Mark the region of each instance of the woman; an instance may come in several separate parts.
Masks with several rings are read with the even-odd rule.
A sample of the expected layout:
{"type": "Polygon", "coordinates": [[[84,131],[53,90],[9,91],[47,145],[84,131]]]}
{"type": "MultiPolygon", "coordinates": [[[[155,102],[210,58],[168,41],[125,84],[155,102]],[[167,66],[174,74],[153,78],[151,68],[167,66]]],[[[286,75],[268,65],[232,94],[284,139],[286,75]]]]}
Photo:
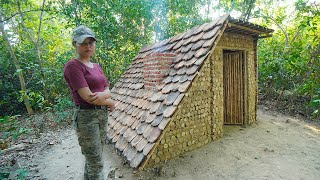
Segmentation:
{"type": "Polygon", "coordinates": [[[96,46],[96,40],[95,35],[92,30],[84,26],[79,26],[73,30],[72,37],[72,43],[75,48],[77,53],[77,57],[68,61],[64,67],[64,77],[69,87],[76,108],[75,109],[74,118],[77,131],[78,139],[82,152],[86,159],[84,175],[85,179],[104,179],[103,173],[102,150],[102,144],[105,139],[105,127],[107,119],[107,107],[112,111],[114,108],[114,101],[110,97],[110,93],[108,83],[99,65],[91,62],[90,59],[94,54],[96,46]]]}

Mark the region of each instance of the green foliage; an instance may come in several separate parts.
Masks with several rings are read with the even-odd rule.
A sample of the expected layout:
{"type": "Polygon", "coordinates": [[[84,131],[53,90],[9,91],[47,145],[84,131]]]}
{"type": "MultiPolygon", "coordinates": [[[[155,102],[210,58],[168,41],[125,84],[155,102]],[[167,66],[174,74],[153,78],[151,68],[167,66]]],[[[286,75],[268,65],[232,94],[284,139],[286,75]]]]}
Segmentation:
{"type": "Polygon", "coordinates": [[[42,110],[44,107],[46,101],[45,100],[43,96],[43,95],[38,92],[28,92],[20,91],[20,93],[19,102],[22,103],[23,101],[23,97],[27,97],[27,99],[29,102],[32,108],[38,110],[42,110]]]}
{"type": "Polygon", "coordinates": [[[319,75],[320,69],[320,43],[319,39],[320,29],[319,23],[320,19],[320,12],[316,10],[316,6],[308,5],[302,1],[298,1],[296,4],[298,10],[293,18],[295,24],[286,25],[281,25],[286,18],[283,10],[282,9],[272,18],[273,22],[277,23],[280,29],[274,33],[273,38],[264,39],[259,42],[259,84],[265,95],[270,95],[270,93],[280,93],[284,91],[290,92],[294,96],[303,96],[309,99],[310,103],[309,104],[314,111],[313,116],[319,116],[319,105],[318,100],[320,96],[320,79],[319,75]]]}
{"type": "Polygon", "coordinates": [[[62,121],[62,120],[70,117],[70,114],[68,110],[73,108],[72,107],[74,106],[72,100],[71,101],[70,97],[64,97],[58,96],[56,99],[52,109],[55,113],[55,121],[59,122],[62,121]]]}
{"type": "Polygon", "coordinates": [[[314,108],[315,109],[312,114],[313,117],[319,117],[320,115],[320,101],[319,96],[318,98],[311,101],[310,106],[314,108]]]}
{"type": "MultiPolygon", "coordinates": [[[[40,23],[39,19],[41,3],[32,1],[21,1],[20,7],[23,14],[23,22],[17,11],[17,7],[18,1],[14,1],[9,4],[5,1],[1,1],[1,12],[5,12],[5,19],[8,18],[5,22],[8,28],[7,30],[9,38],[12,41],[16,57],[20,63],[21,69],[15,70],[5,45],[0,50],[3,55],[0,62],[1,68],[1,77],[7,77],[8,79],[1,78],[1,87],[0,91],[5,94],[0,100],[0,105],[1,115],[7,115],[19,113],[23,113],[25,108],[23,108],[22,95],[27,95],[27,101],[30,102],[33,109],[40,111],[46,107],[51,106],[53,101],[58,94],[68,92],[63,81],[62,74],[63,65],[66,60],[62,62],[57,60],[61,55],[66,53],[71,50],[69,39],[65,33],[70,33],[64,29],[64,17],[52,18],[52,14],[47,10],[53,6],[52,1],[47,2],[42,22],[42,28],[39,35],[39,42],[41,62],[37,61],[36,47],[30,40],[29,35],[35,42],[38,37],[37,31],[40,23]],[[19,79],[17,75],[16,71],[21,71],[26,79],[27,91],[20,91],[19,79]],[[46,97],[48,91],[50,95],[46,97]]],[[[0,43],[3,44],[2,39],[0,43]]]]}
{"type": "Polygon", "coordinates": [[[4,45],[2,39],[0,39],[0,51],[2,55],[0,57],[0,95],[1,93],[0,100],[0,116],[6,115],[19,114],[24,113],[25,111],[23,105],[23,104],[18,103],[18,97],[20,96],[19,91],[19,80],[16,75],[15,72],[14,65],[10,63],[7,59],[9,58],[9,54],[4,45]]]}
{"type": "Polygon", "coordinates": [[[0,130],[1,138],[7,142],[13,141],[23,134],[24,134],[28,133],[29,129],[23,128],[19,126],[19,124],[16,119],[16,118],[20,116],[18,115],[14,116],[8,116],[0,117],[0,125],[1,123],[0,130]]]}
{"type": "Polygon", "coordinates": [[[2,167],[1,165],[0,170],[0,178],[1,180],[8,179],[8,178],[10,174],[10,168],[11,167],[7,166],[2,167]]]}
{"type": "Polygon", "coordinates": [[[69,98],[71,97],[64,97],[58,96],[55,101],[55,104],[53,106],[53,110],[56,111],[63,111],[69,108],[73,107],[73,103],[71,99],[69,98]]]}
{"type": "Polygon", "coordinates": [[[0,167],[0,178],[1,180],[8,179],[10,175],[10,173],[13,173],[12,178],[13,177],[18,180],[22,180],[26,179],[29,173],[30,172],[26,169],[20,168],[16,170],[13,172],[12,171],[12,167],[8,166],[3,166],[5,167],[0,167]]]}
{"type": "Polygon", "coordinates": [[[27,175],[28,177],[29,171],[28,170],[21,168],[20,168],[16,170],[14,174],[15,174],[17,179],[20,180],[26,179],[27,175]]]}

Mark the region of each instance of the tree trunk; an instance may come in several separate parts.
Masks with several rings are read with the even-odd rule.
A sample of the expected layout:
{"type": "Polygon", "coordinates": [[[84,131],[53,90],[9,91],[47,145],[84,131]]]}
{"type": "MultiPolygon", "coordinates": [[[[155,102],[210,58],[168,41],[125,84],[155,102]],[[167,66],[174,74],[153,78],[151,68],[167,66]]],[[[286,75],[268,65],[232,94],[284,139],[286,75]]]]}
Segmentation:
{"type": "Polygon", "coordinates": [[[75,18],[76,26],[79,26],[81,23],[80,24],[81,20],[81,15],[80,10],[78,14],[78,2],[73,0],[71,0],[71,3],[74,8],[74,12],[75,18]]]}
{"type": "Polygon", "coordinates": [[[251,15],[251,12],[254,7],[255,0],[245,0],[242,10],[242,15],[241,13],[240,19],[241,19],[246,22],[248,22],[249,19],[251,15]]]}
{"type": "Polygon", "coordinates": [[[47,91],[47,87],[45,81],[45,75],[43,71],[43,69],[41,57],[39,45],[40,34],[41,30],[42,20],[44,9],[45,4],[45,0],[43,0],[41,12],[39,19],[39,23],[37,35],[37,40],[34,40],[30,34],[26,26],[25,25],[23,14],[22,14],[20,6],[20,1],[17,3],[19,14],[21,18],[21,24],[24,29],[27,33],[27,34],[29,41],[33,43],[36,56],[36,61],[38,64],[41,77],[42,84],[44,89],[43,89],[45,100],[49,101],[49,96],[47,91]]]}
{"type": "MultiPolygon", "coordinates": [[[[26,86],[24,78],[23,73],[21,70],[19,63],[15,55],[12,47],[9,40],[7,35],[4,29],[4,24],[2,20],[3,19],[1,13],[0,14],[0,26],[2,34],[3,39],[9,51],[11,58],[11,59],[15,66],[17,70],[17,73],[19,78],[21,90],[24,92],[26,92],[26,86]]],[[[33,110],[30,105],[26,95],[24,94],[22,94],[24,103],[26,107],[28,114],[32,114],[33,112],[33,110]]]]}

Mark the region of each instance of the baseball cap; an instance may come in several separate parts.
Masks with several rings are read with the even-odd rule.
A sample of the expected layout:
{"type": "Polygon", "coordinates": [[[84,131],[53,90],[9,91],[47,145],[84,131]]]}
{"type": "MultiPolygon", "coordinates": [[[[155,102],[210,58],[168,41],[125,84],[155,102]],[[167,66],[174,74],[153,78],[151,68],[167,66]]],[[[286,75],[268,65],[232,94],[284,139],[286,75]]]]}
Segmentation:
{"type": "Polygon", "coordinates": [[[96,41],[95,35],[93,31],[87,27],[83,25],[81,25],[77,27],[73,30],[72,35],[72,40],[77,42],[78,43],[82,43],[86,38],[90,37],[95,39],[96,41]]]}

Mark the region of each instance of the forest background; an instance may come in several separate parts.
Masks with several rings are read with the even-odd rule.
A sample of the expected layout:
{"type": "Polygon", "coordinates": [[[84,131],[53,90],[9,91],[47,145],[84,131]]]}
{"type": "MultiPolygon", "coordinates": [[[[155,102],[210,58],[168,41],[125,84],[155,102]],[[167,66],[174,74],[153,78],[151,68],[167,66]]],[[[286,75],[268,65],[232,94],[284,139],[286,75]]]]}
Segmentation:
{"type": "Polygon", "coordinates": [[[1,31],[0,46],[0,129],[1,141],[12,141],[20,135],[28,132],[28,128],[22,127],[20,121],[32,121],[34,115],[46,113],[46,117],[57,124],[69,117],[73,104],[63,77],[63,66],[70,58],[75,57],[75,51],[71,44],[71,39],[70,35],[73,28],[82,24],[88,26],[96,33],[98,41],[96,54],[92,60],[100,64],[112,87],[138,52],[143,46],[163,40],[193,27],[210,21],[225,13],[230,13],[232,17],[251,22],[275,30],[272,37],[258,40],[259,75],[259,102],[281,111],[294,115],[299,115],[314,120],[319,120],[320,112],[320,44],[319,40],[320,30],[320,8],[318,0],[221,0],[214,1],[210,0],[120,0],[116,1],[92,0],[0,0],[0,27],[1,31]]]}

